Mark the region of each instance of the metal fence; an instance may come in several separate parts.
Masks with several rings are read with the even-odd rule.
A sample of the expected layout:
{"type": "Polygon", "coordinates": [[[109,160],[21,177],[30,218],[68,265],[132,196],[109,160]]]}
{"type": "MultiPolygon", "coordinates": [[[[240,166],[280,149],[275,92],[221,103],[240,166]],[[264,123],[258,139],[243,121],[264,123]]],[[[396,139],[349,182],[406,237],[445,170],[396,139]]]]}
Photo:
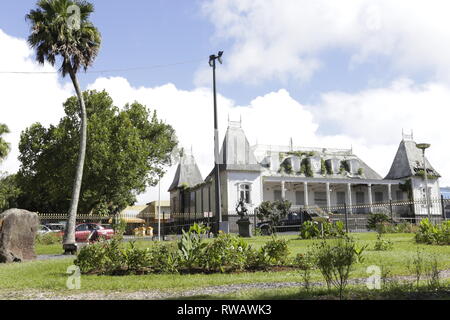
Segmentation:
{"type": "MultiPolygon", "coordinates": [[[[425,200],[418,201],[390,201],[386,203],[360,204],[349,206],[345,204],[337,206],[311,206],[322,210],[323,214],[328,216],[331,222],[342,221],[350,232],[367,232],[367,222],[371,213],[383,213],[387,215],[396,223],[406,222],[418,225],[423,218],[427,218],[427,205],[425,200]]],[[[193,225],[202,223],[209,227],[211,231],[216,231],[218,227],[217,218],[211,213],[162,213],[160,217],[160,224],[161,236],[182,234],[182,230],[187,230],[193,225]]],[[[85,223],[114,224],[123,219],[127,222],[126,234],[134,235],[136,230],[142,227],[153,228],[153,235],[158,235],[158,219],[151,215],[140,216],[136,215],[124,215],[77,215],[77,224],[85,223]]],[[[437,223],[450,218],[450,199],[439,198],[429,200],[432,222],[437,223]]],[[[288,224],[274,227],[277,232],[298,232],[302,223],[310,218],[305,212],[308,208],[304,206],[291,206],[291,212],[298,215],[297,224],[288,224]]],[[[56,223],[65,224],[68,215],[62,214],[44,214],[38,213],[42,224],[56,223]]],[[[234,212],[225,212],[222,219],[229,222],[230,232],[237,233],[238,229],[236,222],[240,217],[234,212]]],[[[249,211],[249,217],[253,230],[260,221],[254,211],[249,211]]]]}

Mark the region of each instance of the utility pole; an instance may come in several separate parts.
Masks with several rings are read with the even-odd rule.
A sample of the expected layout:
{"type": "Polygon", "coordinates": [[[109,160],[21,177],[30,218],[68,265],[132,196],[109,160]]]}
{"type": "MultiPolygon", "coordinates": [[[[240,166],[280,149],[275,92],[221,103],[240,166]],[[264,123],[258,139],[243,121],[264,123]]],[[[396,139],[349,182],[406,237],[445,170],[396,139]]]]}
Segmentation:
{"type": "Polygon", "coordinates": [[[214,139],[215,173],[215,208],[217,224],[217,233],[220,229],[220,226],[222,222],[221,201],[220,182],[219,159],[219,136],[218,129],[217,108],[216,85],[216,59],[222,64],[222,59],[223,51],[219,51],[218,55],[210,55],[209,60],[209,64],[213,69],[213,87],[214,109],[214,139]]]}
{"type": "Polygon", "coordinates": [[[158,214],[158,241],[161,241],[161,215],[160,211],[161,203],[161,187],[160,180],[161,182],[161,177],[159,177],[158,188],[158,214]]]}

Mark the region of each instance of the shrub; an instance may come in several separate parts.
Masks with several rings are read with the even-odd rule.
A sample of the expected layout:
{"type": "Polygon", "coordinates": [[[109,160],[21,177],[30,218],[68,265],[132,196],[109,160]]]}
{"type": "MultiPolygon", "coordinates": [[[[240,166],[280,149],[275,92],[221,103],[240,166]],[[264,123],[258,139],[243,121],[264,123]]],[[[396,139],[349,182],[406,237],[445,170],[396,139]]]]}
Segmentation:
{"type": "Polygon", "coordinates": [[[419,287],[419,283],[425,270],[425,262],[421,251],[418,248],[416,256],[414,256],[410,261],[409,259],[407,268],[408,267],[409,271],[415,275],[416,285],[418,287],[419,287]]]}
{"type": "Polygon", "coordinates": [[[62,236],[56,233],[50,232],[49,233],[41,234],[37,234],[35,239],[35,243],[37,244],[44,245],[58,244],[62,243],[62,236]]]}
{"type": "Polygon", "coordinates": [[[199,225],[195,223],[193,226],[191,226],[188,232],[182,231],[183,233],[181,238],[177,243],[180,260],[179,259],[180,266],[187,268],[190,272],[194,267],[199,266],[200,260],[202,257],[204,247],[205,248],[206,244],[202,241],[204,236],[207,234],[208,230],[206,227],[201,224],[199,225]]]}
{"type": "Polygon", "coordinates": [[[218,272],[222,272],[239,270],[243,270],[247,263],[247,252],[251,249],[243,239],[233,235],[229,234],[220,233],[219,236],[206,246],[204,252],[201,264],[202,268],[209,271],[218,272]]]}
{"type": "Polygon", "coordinates": [[[151,261],[152,261],[149,248],[141,249],[135,247],[135,242],[130,242],[128,248],[121,250],[124,257],[124,262],[125,270],[129,273],[142,273],[150,271],[151,261]]]}
{"type": "Polygon", "coordinates": [[[383,213],[373,213],[372,215],[371,213],[368,219],[367,224],[366,226],[368,230],[376,230],[378,224],[386,222],[391,222],[391,220],[387,214],[383,213]]]}
{"type": "Polygon", "coordinates": [[[74,262],[75,265],[79,266],[82,273],[113,274],[141,273],[149,270],[150,264],[150,257],[149,250],[136,248],[134,243],[130,242],[127,248],[120,248],[121,243],[118,238],[114,238],[108,241],[103,241],[85,246],[80,251],[74,262]]]}
{"type": "Polygon", "coordinates": [[[81,273],[85,274],[94,273],[104,273],[105,271],[106,259],[104,247],[104,244],[99,242],[100,243],[91,244],[83,247],[79,252],[77,257],[73,263],[80,268],[81,273]]]}
{"type": "Polygon", "coordinates": [[[311,252],[308,252],[304,254],[303,253],[297,254],[293,262],[294,266],[295,266],[301,270],[302,281],[306,290],[310,290],[311,274],[311,270],[313,269],[314,265],[314,260],[313,256],[311,252]]]}
{"type": "Polygon", "coordinates": [[[251,270],[263,270],[267,269],[270,265],[269,258],[266,252],[260,249],[261,250],[248,250],[246,254],[247,257],[246,262],[245,268],[251,270]]]}
{"type": "Polygon", "coordinates": [[[440,278],[440,273],[438,261],[436,257],[437,256],[434,256],[429,258],[428,263],[427,263],[425,268],[425,272],[427,276],[427,285],[429,289],[434,290],[438,289],[441,287],[440,278]]]}
{"type": "Polygon", "coordinates": [[[154,245],[154,246],[150,248],[150,261],[149,263],[151,267],[153,272],[160,273],[178,273],[179,256],[177,251],[177,247],[172,244],[161,243],[159,242],[154,245]]]}
{"type": "Polygon", "coordinates": [[[333,242],[325,241],[315,245],[313,253],[313,258],[317,267],[321,272],[327,284],[328,289],[330,290],[332,285],[338,289],[340,298],[342,299],[343,292],[348,282],[349,275],[355,262],[362,262],[362,255],[365,247],[359,248],[352,239],[348,237],[344,237],[333,242]]]}
{"type": "Polygon", "coordinates": [[[320,231],[317,223],[313,221],[306,221],[301,225],[300,230],[300,238],[305,239],[311,239],[320,237],[320,231]]]}
{"type": "Polygon", "coordinates": [[[382,233],[378,233],[377,237],[377,241],[375,243],[373,250],[378,251],[387,251],[393,249],[393,242],[389,240],[383,239],[382,238],[382,233]]]}
{"type": "Polygon", "coordinates": [[[304,239],[325,238],[341,237],[345,235],[345,226],[342,221],[338,221],[334,223],[326,222],[322,223],[322,228],[317,222],[311,221],[305,221],[300,228],[300,238],[304,239]],[[323,235],[321,234],[323,229],[323,235]]]}
{"type": "Polygon", "coordinates": [[[418,243],[434,244],[443,245],[450,245],[450,221],[445,221],[438,225],[434,225],[427,219],[423,219],[420,223],[419,228],[415,235],[415,241],[418,243]]]}
{"type": "Polygon", "coordinates": [[[284,264],[287,260],[289,255],[288,240],[282,238],[278,238],[273,236],[271,240],[265,243],[265,245],[261,249],[264,255],[267,255],[269,263],[276,265],[280,265],[284,264]]]}

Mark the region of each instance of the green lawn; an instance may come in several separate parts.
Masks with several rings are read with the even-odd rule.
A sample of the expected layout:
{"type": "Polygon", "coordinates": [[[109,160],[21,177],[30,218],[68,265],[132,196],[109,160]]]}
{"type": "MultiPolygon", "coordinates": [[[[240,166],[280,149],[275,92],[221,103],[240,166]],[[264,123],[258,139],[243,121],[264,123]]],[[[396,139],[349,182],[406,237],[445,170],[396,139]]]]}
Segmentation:
{"type": "MultiPolygon", "coordinates": [[[[231,274],[219,274],[171,275],[107,276],[83,275],[81,279],[82,291],[119,291],[156,290],[169,290],[174,291],[207,286],[242,283],[271,282],[301,282],[299,271],[284,271],[282,272],[262,272],[231,274]]],[[[371,265],[386,266],[390,268],[393,275],[402,275],[409,274],[408,265],[409,260],[416,254],[418,248],[423,249],[424,254],[432,254],[436,256],[441,270],[450,269],[450,246],[418,245],[414,242],[413,234],[390,234],[384,236],[394,242],[394,250],[378,252],[370,250],[374,245],[376,238],[376,233],[360,233],[351,235],[362,244],[368,244],[370,248],[364,253],[365,261],[356,265],[351,275],[352,278],[360,278],[367,277],[366,268],[371,265]]],[[[73,262],[73,258],[45,261],[38,261],[16,264],[0,265],[0,289],[34,289],[49,290],[61,292],[66,291],[65,286],[67,278],[66,270],[73,262]]],[[[290,240],[289,245],[292,255],[305,251],[315,242],[311,240],[299,240],[297,236],[286,236],[290,240]]],[[[61,245],[50,245],[48,246],[37,246],[36,250],[38,254],[56,254],[61,252],[61,245]]],[[[262,246],[270,237],[256,237],[247,241],[255,247],[262,246]]],[[[322,276],[316,270],[312,275],[312,281],[323,281],[322,276]]],[[[137,246],[142,247],[150,246],[153,242],[138,241],[137,246]]]]}

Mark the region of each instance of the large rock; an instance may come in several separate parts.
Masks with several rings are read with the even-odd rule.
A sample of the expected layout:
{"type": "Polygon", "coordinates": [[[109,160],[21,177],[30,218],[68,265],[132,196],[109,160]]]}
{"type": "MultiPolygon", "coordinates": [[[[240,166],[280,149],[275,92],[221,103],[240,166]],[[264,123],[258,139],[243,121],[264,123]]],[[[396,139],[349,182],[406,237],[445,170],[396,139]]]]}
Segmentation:
{"type": "Polygon", "coordinates": [[[36,258],[34,247],[35,238],[39,225],[39,219],[36,213],[31,212],[19,209],[10,209],[0,214],[0,263],[19,262],[26,260],[32,260],[36,258]]]}

